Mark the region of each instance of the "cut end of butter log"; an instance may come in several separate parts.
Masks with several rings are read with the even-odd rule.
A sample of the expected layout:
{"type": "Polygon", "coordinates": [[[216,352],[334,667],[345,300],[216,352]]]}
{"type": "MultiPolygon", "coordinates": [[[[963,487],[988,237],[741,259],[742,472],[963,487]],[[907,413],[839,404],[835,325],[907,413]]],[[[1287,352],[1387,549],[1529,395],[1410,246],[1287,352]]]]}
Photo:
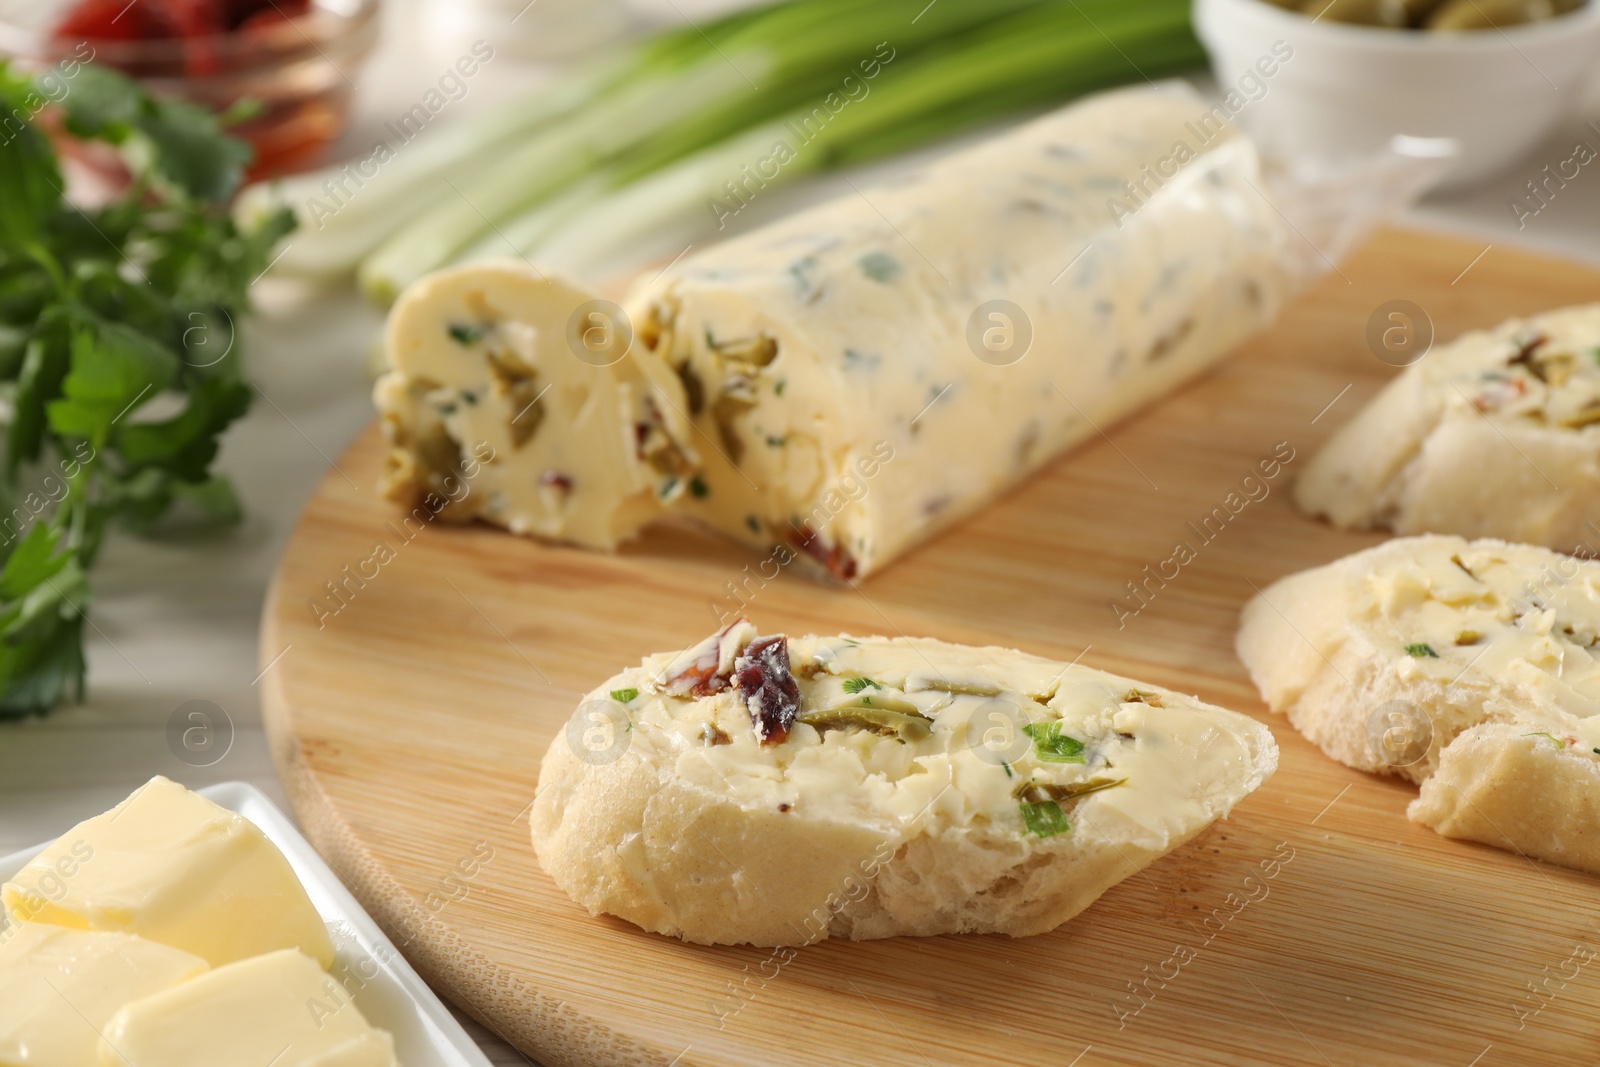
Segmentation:
{"type": "Polygon", "coordinates": [[[120,1009],[106,1026],[100,1052],[101,1067],[217,1067],[222,1064],[257,1064],[274,1067],[396,1067],[392,1037],[370,1026],[350,999],[349,993],[311,958],[290,948],[221,967],[185,983],[135,1001],[120,1009]]]}
{"type": "Polygon", "coordinates": [[[161,991],[206,972],[207,962],[192,954],[131,935],[83,931],[36,923],[15,923],[0,931],[0,1064],[4,1067],[93,1067],[101,1035],[112,1016],[128,1002],[161,991]]]}
{"type": "Polygon", "coordinates": [[[1392,774],[1421,784],[1421,795],[1408,807],[1409,818],[1446,836],[1472,840],[1600,874],[1600,565],[1535,546],[1430,534],[1396,540],[1281,580],[1260,593],[1244,610],[1236,648],[1266,702],[1333,758],[1359,770],[1392,774]]]}
{"type": "Polygon", "coordinates": [[[450,522],[481,518],[520,533],[611,550],[659,515],[666,486],[683,487],[693,459],[673,443],[665,427],[683,405],[680,384],[669,376],[656,387],[644,379],[639,361],[624,358],[632,342],[632,329],[619,309],[568,283],[516,260],[453,268],[432,275],[406,290],[389,317],[385,342],[390,371],[376,384],[375,399],[391,448],[384,478],[384,493],[411,510],[402,521],[408,531],[437,517],[450,522]]]}
{"type": "Polygon", "coordinates": [[[215,967],[281,948],[297,948],[326,968],[335,954],[325,926],[283,854],[250,821],[163,777],[156,777],[112,810],[78,824],[41,853],[0,890],[8,915],[13,922],[38,922],[78,929],[130,933],[192,953],[215,967]]]}
{"type": "Polygon", "coordinates": [[[1188,841],[1262,784],[1277,766],[1277,749],[1267,728],[1245,716],[1151,685],[1002,648],[973,648],[924,639],[762,636],[742,619],[687,651],[651,656],[591,692],[545,755],[530,823],[538,859],[559,887],[592,913],[616,915],[645,929],[705,944],[801,945],[832,936],[857,939],[973,932],[1023,936],[1049,931],[1086,908],[1107,889],[1188,841]]]}

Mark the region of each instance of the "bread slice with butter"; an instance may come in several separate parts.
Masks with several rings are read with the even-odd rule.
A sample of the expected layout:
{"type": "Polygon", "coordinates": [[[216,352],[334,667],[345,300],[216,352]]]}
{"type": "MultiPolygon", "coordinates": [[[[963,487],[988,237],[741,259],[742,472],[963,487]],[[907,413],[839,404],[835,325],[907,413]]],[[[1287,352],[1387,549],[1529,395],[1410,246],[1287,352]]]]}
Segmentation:
{"type": "Polygon", "coordinates": [[[1003,648],[973,648],[920,638],[762,636],[741,620],[686,651],[651,656],[591,692],[545,755],[530,823],[537,857],[558,885],[591,913],[616,915],[643,928],[700,943],[803,944],[831,936],[857,939],[969,932],[1029,935],[1049,931],[1086,908],[1107,889],[1187,841],[1261,785],[1276,767],[1277,750],[1267,728],[1244,716],[1144,683],[1003,648]]]}
{"type": "Polygon", "coordinates": [[[1293,494],[1301,508],[1346,528],[1386,528],[1401,534],[1437,533],[1502,539],[1591,554],[1600,546],[1600,533],[1591,522],[1600,512],[1600,319],[1600,303],[1562,309],[1465,335],[1413,363],[1331,438],[1297,481],[1293,494]]]}
{"type": "Polygon", "coordinates": [[[1440,535],[1398,539],[1277,582],[1247,604],[1236,647],[1265,701],[1332,757],[1356,769],[1399,776],[1421,784],[1421,795],[1408,808],[1410,818],[1449,837],[1473,840],[1600,874],[1600,663],[1600,565],[1535,546],[1440,535]]]}

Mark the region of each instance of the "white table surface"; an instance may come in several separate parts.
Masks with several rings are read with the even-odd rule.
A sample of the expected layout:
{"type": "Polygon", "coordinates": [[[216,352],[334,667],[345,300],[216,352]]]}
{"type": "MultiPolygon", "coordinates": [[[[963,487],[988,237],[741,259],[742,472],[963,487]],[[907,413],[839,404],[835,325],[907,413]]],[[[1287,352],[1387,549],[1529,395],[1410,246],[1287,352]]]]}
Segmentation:
{"type": "MultiPolygon", "coordinates": [[[[365,357],[382,319],[347,291],[310,293],[268,280],[260,285],[263,312],[243,330],[250,375],[260,394],[249,414],[229,432],[221,459],[248,512],[239,529],[221,536],[160,544],[113,536],[94,575],[89,699],[40,719],[0,725],[0,855],[57,835],[73,823],[111,806],[158,772],[196,787],[234,778],[253,783],[286,808],[259,725],[256,645],[261,604],[271,571],[303,503],[338,454],[372,417],[365,357]],[[224,709],[237,729],[231,752],[214,766],[197,770],[176,757],[165,738],[168,720],[180,704],[206,700],[224,709]]],[[[1600,149],[1600,134],[1585,121],[1600,118],[1600,99],[1591,92],[1580,116],[1512,175],[1467,194],[1429,200],[1407,217],[1420,225],[1481,235],[1488,250],[1519,245],[1600,263],[1600,170],[1588,168],[1520,232],[1506,201],[1544,165],[1567,158],[1580,138],[1600,149]]],[[[354,151],[371,144],[380,125],[406,109],[480,31],[434,16],[406,2],[389,7],[382,46],[364,69],[349,72],[358,87],[356,120],[344,143],[354,151]]],[[[464,114],[551,75],[548,70],[519,61],[511,48],[501,48],[453,110],[464,114]]],[[[829,191],[826,182],[759,205],[761,218],[829,191]]],[[[497,1065],[530,1062],[479,1028],[472,1027],[497,1065]]]]}

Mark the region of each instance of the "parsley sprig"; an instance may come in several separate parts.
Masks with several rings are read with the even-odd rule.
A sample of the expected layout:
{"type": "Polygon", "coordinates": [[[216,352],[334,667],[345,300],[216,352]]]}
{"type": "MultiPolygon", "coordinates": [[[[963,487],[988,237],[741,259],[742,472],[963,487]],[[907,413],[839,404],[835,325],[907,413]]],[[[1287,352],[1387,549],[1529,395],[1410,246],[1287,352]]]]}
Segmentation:
{"type": "Polygon", "coordinates": [[[267,264],[270,249],[294,225],[287,211],[273,216],[253,231],[240,231],[225,210],[252,150],[223,132],[220,120],[193,104],[155,99],[123,76],[88,64],[77,68],[61,103],[40,111],[41,96],[29,79],[0,62],[0,106],[8,116],[34,116],[29,124],[8,123],[0,133],[0,404],[5,410],[0,466],[0,718],[44,712],[71,691],[81,698],[84,680],[82,633],[91,598],[88,576],[110,523],[147,535],[169,528],[176,507],[220,523],[238,519],[239,509],[230,484],[210,470],[222,431],[248,408],[252,394],[241,368],[234,327],[248,304],[246,290],[267,264]],[[125,192],[99,207],[69,203],[58,155],[41,118],[66,137],[113,146],[132,176],[125,192]]]}

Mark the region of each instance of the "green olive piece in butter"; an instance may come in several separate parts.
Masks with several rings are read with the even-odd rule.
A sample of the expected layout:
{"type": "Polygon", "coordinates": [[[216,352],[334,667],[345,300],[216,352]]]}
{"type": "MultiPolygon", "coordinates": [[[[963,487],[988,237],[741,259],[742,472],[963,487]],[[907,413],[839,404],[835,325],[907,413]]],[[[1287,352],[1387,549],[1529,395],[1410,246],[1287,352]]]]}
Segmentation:
{"type": "Polygon", "coordinates": [[[798,716],[797,721],[807,724],[820,731],[835,729],[865,730],[883,736],[892,736],[906,742],[919,741],[930,734],[930,722],[922,716],[889,710],[858,706],[808,712],[798,716]]]}

